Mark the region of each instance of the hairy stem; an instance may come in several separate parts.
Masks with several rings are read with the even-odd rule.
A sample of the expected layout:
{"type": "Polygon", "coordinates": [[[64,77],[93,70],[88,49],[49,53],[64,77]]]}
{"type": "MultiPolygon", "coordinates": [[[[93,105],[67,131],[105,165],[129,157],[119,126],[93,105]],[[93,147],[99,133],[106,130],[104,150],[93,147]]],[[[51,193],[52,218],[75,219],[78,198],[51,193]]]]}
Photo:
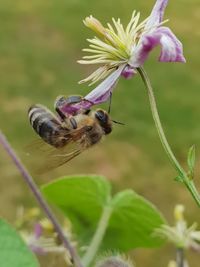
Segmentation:
{"type": "Polygon", "coordinates": [[[8,142],[6,138],[0,130],[0,143],[4,148],[11,158],[16,166],[23,177],[25,181],[34,195],[38,202],[41,207],[51,221],[54,226],[55,229],[63,243],[63,244],[67,250],[70,254],[71,258],[74,263],[76,267],[82,267],[82,265],[79,257],[76,251],[68,239],[64,234],[60,225],[57,219],[54,215],[41,193],[37,186],[32,177],[22,163],[8,142]]]}
{"type": "Polygon", "coordinates": [[[151,85],[150,81],[144,69],[140,67],[140,68],[137,69],[144,83],[148,93],[150,104],[152,114],[158,134],[165,151],[169,158],[172,164],[177,171],[182,181],[190,192],[194,199],[200,208],[200,196],[195,186],[193,181],[189,178],[187,174],[178,161],[175,156],[166,138],[159,116],[155,99],[152,86],[151,85]]]}
{"type": "Polygon", "coordinates": [[[110,217],[112,213],[112,207],[108,206],[105,206],[103,210],[102,215],[98,224],[98,226],[95,233],[87,250],[87,251],[83,257],[83,260],[82,260],[85,267],[88,267],[93,260],[99,248],[102,241],[107,228],[110,217]]]}

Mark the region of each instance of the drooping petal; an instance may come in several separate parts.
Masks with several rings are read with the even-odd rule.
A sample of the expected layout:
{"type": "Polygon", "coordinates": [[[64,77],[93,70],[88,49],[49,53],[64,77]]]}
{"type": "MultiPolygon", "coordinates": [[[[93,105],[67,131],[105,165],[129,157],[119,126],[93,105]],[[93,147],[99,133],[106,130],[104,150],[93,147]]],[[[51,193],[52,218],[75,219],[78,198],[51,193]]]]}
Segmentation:
{"type": "Polygon", "coordinates": [[[128,63],[131,64],[129,65],[136,68],[139,67],[144,63],[152,49],[159,44],[161,38],[160,34],[147,34],[149,35],[144,35],[142,39],[134,50],[133,54],[128,63]]]}
{"type": "Polygon", "coordinates": [[[158,28],[157,32],[161,34],[160,44],[161,46],[161,52],[160,56],[159,61],[164,62],[186,62],[185,58],[183,54],[183,48],[182,44],[177,38],[171,30],[167,27],[162,27],[158,28]]]}
{"type": "Polygon", "coordinates": [[[109,99],[110,95],[110,94],[113,90],[120,76],[126,65],[124,64],[125,65],[121,65],[118,69],[113,72],[101,83],[94,89],[88,94],[78,103],[71,104],[67,103],[63,103],[63,105],[59,107],[60,112],[64,114],[65,114],[66,117],[70,115],[74,115],[82,111],[83,110],[89,109],[94,105],[96,105],[105,102],[109,99]]]}
{"type": "Polygon", "coordinates": [[[168,27],[159,27],[151,33],[145,34],[142,37],[139,43],[135,49],[129,63],[132,67],[138,67],[142,65],[144,63],[152,49],[158,45],[162,46],[161,47],[161,51],[159,59],[159,61],[164,62],[184,62],[186,61],[183,54],[183,49],[182,44],[168,27]]]}
{"type": "Polygon", "coordinates": [[[145,26],[145,30],[151,28],[156,25],[157,25],[162,22],[164,14],[165,9],[168,3],[168,0],[157,0],[154,6],[147,22],[145,26]]]}

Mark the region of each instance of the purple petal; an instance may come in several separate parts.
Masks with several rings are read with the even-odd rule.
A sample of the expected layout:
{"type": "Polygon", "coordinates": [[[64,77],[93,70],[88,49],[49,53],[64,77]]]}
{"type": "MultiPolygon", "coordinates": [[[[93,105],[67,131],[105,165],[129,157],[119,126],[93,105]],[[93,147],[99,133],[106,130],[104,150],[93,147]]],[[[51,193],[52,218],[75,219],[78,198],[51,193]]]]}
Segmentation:
{"type": "Polygon", "coordinates": [[[161,34],[160,44],[161,46],[161,52],[160,56],[159,61],[164,62],[186,62],[185,58],[183,54],[183,48],[182,44],[168,27],[161,27],[156,31],[161,34]]]}
{"type": "Polygon", "coordinates": [[[161,45],[161,51],[159,59],[159,61],[164,62],[184,62],[186,61],[183,55],[183,48],[181,43],[168,27],[159,27],[151,33],[143,35],[141,40],[135,50],[131,59],[130,60],[129,64],[133,67],[138,67],[142,65],[143,65],[152,49],[158,45],[161,45]]]}
{"type": "Polygon", "coordinates": [[[136,68],[141,66],[146,60],[149,54],[152,50],[153,48],[159,44],[161,36],[160,35],[160,34],[150,34],[142,36],[142,39],[137,46],[129,62],[129,63],[131,66],[136,68]]]}
{"type": "Polygon", "coordinates": [[[38,223],[36,223],[34,227],[34,237],[37,239],[39,239],[42,234],[42,228],[40,224],[38,223]]]}
{"type": "Polygon", "coordinates": [[[86,110],[90,108],[94,105],[99,104],[105,102],[109,99],[110,95],[110,94],[113,90],[121,74],[125,67],[125,65],[122,65],[116,70],[112,73],[100,84],[87,95],[86,95],[80,103],[73,104],[65,103],[61,106],[59,108],[60,111],[67,116],[71,115],[75,115],[79,113],[83,110],[86,110]]]}
{"type": "Polygon", "coordinates": [[[153,26],[157,25],[162,22],[164,14],[165,9],[168,3],[168,0],[157,0],[153,8],[148,20],[146,24],[145,29],[148,29],[153,26]]]}
{"type": "Polygon", "coordinates": [[[95,106],[95,104],[99,104],[105,102],[109,99],[110,95],[110,94],[113,90],[115,86],[117,81],[120,76],[126,65],[123,65],[121,66],[111,74],[100,84],[93,90],[87,95],[83,98],[86,100],[92,102],[95,106]]]}
{"type": "MultiPolygon", "coordinates": [[[[60,112],[64,114],[65,114],[66,118],[67,117],[71,115],[76,115],[81,108],[82,107],[84,107],[84,104],[81,100],[80,104],[71,104],[69,105],[68,103],[63,105],[64,106],[59,107],[60,112]]],[[[88,108],[90,107],[90,103],[85,103],[88,104],[88,108]]],[[[86,105],[85,104],[85,109],[87,109],[86,105]]]]}
{"type": "Polygon", "coordinates": [[[122,72],[121,75],[122,76],[126,79],[130,79],[137,73],[136,70],[128,65],[127,65],[122,72]]]}

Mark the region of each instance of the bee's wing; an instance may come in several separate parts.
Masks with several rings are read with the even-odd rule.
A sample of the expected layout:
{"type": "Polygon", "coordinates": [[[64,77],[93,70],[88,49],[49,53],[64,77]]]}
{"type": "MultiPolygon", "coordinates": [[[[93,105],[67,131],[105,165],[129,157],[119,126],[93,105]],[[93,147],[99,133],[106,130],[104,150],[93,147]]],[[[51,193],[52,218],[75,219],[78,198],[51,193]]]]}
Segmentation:
{"type": "Polygon", "coordinates": [[[49,159],[50,167],[51,169],[59,167],[71,160],[75,157],[79,155],[84,149],[81,147],[77,147],[77,146],[74,142],[73,144],[67,145],[68,146],[64,148],[66,149],[60,149],[52,151],[51,152],[49,155],[49,159]]]}
{"type": "MultiPolygon", "coordinates": [[[[30,156],[33,156],[35,159],[34,165],[37,164],[37,168],[33,168],[36,172],[41,174],[53,169],[61,166],[80,154],[82,152],[86,149],[85,142],[85,127],[81,127],[70,132],[68,136],[67,137],[67,142],[65,146],[61,148],[56,148],[48,144],[41,139],[34,140],[36,141],[31,144],[29,151],[31,152],[26,153],[30,156]]],[[[55,136],[55,138],[59,138],[57,137],[55,136]]]]}

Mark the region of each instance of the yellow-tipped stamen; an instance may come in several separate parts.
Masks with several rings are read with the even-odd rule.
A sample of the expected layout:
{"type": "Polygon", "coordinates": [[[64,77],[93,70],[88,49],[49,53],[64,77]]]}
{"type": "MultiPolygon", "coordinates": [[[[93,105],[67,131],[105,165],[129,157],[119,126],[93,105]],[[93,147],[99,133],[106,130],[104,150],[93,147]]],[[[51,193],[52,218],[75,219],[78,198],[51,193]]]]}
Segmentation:
{"type": "Polygon", "coordinates": [[[86,26],[95,32],[100,35],[103,35],[104,37],[105,31],[106,30],[103,26],[100,22],[100,21],[95,18],[91,15],[89,17],[85,17],[87,18],[83,21],[85,26],[86,26]]]}

